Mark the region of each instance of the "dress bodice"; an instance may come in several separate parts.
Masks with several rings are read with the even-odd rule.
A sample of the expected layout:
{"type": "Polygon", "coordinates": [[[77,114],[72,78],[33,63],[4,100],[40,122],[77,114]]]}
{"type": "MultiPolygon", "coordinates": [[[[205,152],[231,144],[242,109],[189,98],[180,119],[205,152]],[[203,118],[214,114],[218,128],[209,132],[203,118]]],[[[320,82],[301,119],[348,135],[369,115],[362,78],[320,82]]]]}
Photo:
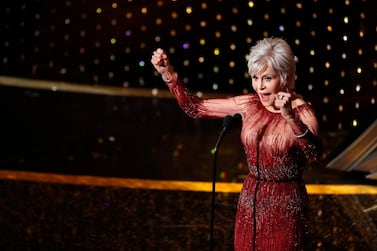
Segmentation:
{"type": "Polygon", "coordinates": [[[239,251],[254,250],[271,250],[302,251],[305,243],[308,199],[304,183],[301,179],[303,169],[307,160],[316,160],[319,154],[318,125],[313,109],[309,104],[305,103],[293,109],[295,122],[305,126],[309,130],[305,137],[294,137],[292,129],[286,120],[282,118],[281,114],[268,111],[261,103],[258,96],[254,94],[250,94],[220,99],[201,99],[183,85],[181,80],[177,79],[168,85],[170,90],[175,96],[182,109],[190,116],[196,118],[221,118],[238,113],[242,115],[242,128],[240,137],[243,144],[250,172],[245,179],[240,195],[238,203],[235,224],[235,250],[239,251]]]}
{"type": "MultiPolygon", "coordinates": [[[[301,144],[300,139],[295,138],[291,129],[287,122],[283,119],[280,113],[273,113],[264,108],[262,104],[255,98],[250,98],[250,104],[244,114],[242,131],[240,136],[243,144],[249,168],[250,173],[258,179],[265,180],[281,181],[288,180],[301,180],[302,170],[305,164],[308,152],[305,152],[309,146],[301,144]]],[[[298,115],[305,110],[310,109],[309,104],[304,104],[294,108],[294,112],[298,115]]],[[[309,152],[309,158],[316,158],[316,152],[309,152]]]]}

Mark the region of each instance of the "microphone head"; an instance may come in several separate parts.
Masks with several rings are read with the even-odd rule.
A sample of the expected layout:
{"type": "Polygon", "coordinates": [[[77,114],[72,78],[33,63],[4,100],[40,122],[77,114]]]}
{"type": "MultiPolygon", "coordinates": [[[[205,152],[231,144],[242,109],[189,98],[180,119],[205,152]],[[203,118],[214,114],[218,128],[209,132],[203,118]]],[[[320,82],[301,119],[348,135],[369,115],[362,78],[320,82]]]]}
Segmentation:
{"type": "Polygon", "coordinates": [[[233,116],[234,121],[237,123],[241,121],[242,121],[242,117],[241,114],[237,113],[233,116]]]}
{"type": "Polygon", "coordinates": [[[224,128],[228,128],[230,127],[232,123],[233,117],[229,115],[228,115],[224,118],[222,126],[224,128]]]}

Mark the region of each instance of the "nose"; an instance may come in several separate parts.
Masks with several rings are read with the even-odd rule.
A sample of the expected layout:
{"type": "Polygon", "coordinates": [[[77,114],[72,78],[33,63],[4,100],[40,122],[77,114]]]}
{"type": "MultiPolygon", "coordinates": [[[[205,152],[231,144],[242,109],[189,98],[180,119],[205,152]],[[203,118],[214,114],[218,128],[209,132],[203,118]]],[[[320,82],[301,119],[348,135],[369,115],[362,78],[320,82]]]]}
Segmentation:
{"type": "Polygon", "coordinates": [[[265,87],[263,79],[259,78],[261,79],[255,80],[256,83],[255,83],[258,89],[261,90],[265,89],[265,87]]]}

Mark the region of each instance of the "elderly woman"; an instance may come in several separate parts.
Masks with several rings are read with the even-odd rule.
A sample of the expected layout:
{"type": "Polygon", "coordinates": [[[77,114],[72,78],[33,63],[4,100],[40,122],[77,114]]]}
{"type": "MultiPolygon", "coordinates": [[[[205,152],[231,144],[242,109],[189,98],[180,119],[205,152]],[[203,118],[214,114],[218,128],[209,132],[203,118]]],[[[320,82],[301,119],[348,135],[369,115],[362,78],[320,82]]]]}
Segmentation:
{"type": "Polygon", "coordinates": [[[252,80],[252,86],[256,93],[242,95],[224,99],[201,99],[195,95],[185,86],[171,66],[165,52],[161,49],[154,50],[151,61],[184,111],[193,118],[222,118],[228,115],[241,114],[243,123],[240,137],[246,154],[249,172],[245,179],[239,198],[235,222],[235,230],[234,243],[235,250],[303,250],[307,231],[307,217],[308,195],[302,178],[303,168],[308,160],[317,160],[319,154],[318,125],[313,108],[294,92],[295,84],[295,59],[290,47],[282,38],[266,38],[259,41],[251,48],[248,60],[248,71],[252,80]]]}

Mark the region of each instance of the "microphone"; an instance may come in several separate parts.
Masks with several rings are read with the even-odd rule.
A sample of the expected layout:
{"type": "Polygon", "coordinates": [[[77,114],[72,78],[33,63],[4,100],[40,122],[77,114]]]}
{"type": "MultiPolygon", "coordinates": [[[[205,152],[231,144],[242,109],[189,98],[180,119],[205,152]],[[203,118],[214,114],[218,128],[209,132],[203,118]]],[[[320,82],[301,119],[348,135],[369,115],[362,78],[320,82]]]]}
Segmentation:
{"type": "Polygon", "coordinates": [[[214,245],[214,227],[215,205],[215,199],[216,181],[216,177],[217,173],[216,169],[217,155],[217,151],[221,141],[224,136],[230,129],[232,125],[232,124],[240,122],[242,120],[242,116],[238,113],[233,116],[229,115],[227,115],[224,119],[222,125],[222,130],[218,138],[215,146],[213,150],[212,149],[212,154],[214,154],[213,172],[212,183],[212,189],[211,208],[211,212],[210,233],[210,251],[213,251],[214,245]]]}
{"type": "Polygon", "coordinates": [[[233,120],[236,122],[241,122],[242,121],[242,117],[241,114],[237,113],[233,116],[233,120]]]}
{"type": "Polygon", "coordinates": [[[222,130],[226,132],[229,131],[230,128],[232,124],[233,120],[233,116],[229,115],[227,115],[224,119],[222,125],[222,130]]]}
{"type": "Polygon", "coordinates": [[[222,124],[222,130],[214,148],[211,153],[215,153],[216,152],[223,137],[230,129],[232,125],[241,121],[242,121],[242,116],[238,113],[236,113],[236,114],[232,116],[230,115],[225,116],[225,117],[222,124]]]}

